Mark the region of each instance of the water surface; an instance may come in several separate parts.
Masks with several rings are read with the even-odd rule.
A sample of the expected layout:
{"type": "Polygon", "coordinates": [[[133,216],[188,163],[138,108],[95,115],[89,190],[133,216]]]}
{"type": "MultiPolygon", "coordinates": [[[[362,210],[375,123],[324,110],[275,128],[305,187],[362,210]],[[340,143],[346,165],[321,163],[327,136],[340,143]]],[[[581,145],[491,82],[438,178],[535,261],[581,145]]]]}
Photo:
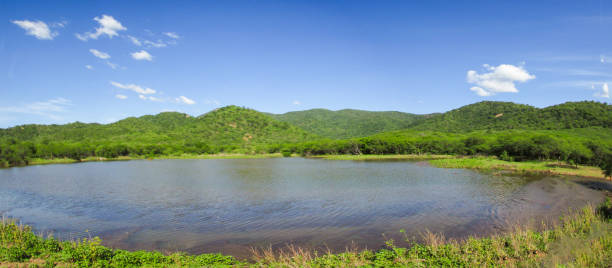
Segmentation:
{"type": "Polygon", "coordinates": [[[156,249],[168,252],[180,250],[193,253],[214,252],[247,256],[251,247],[283,246],[289,243],[307,247],[325,247],[340,251],[350,244],[374,249],[382,246],[386,238],[401,239],[399,230],[404,229],[409,237],[418,238],[418,234],[426,229],[459,238],[471,235],[482,235],[503,230],[510,224],[554,219],[571,208],[579,208],[590,202],[599,203],[604,195],[567,179],[494,176],[467,170],[434,168],[423,162],[389,161],[336,161],[296,158],[271,159],[228,159],[95,162],[0,169],[0,213],[33,226],[37,231],[50,232],[64,240],[100,235],[106,245],[129,249],[156,249]]]}

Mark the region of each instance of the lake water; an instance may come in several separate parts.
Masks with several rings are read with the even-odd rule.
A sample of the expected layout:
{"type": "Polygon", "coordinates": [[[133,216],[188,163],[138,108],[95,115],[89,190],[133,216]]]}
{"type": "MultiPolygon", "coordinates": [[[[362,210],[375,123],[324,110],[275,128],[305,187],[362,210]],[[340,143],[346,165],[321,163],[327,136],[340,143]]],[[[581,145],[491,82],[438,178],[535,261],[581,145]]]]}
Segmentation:
{"type": "Polygon", "coordinates": [[[417,239],[422,231],[442,232],[448,237],[462,238],[471,235],[484,235],[503,230],[510,224],[544,221],[554,219],[571,208],[579,208],[588,203],[599,203],[603,198],[603,194],[580,185],[569,179],[555,178],[532,178],[488,175],[470,170],[434,168],[423,162],[389,161],[337,161],[297,158],[270,159],[158,160],[99,162],[0,169],[0,213],[34,227],[37,232],[50,232],[62,239],[73,239],[99,235],[106,245],[128,249],[157,249],[165,252],[184,251],[193,253],[214,252],[247,256],[251,247],[280,247],[291,243],[310,248],[325,248],[341,250],[350,245],[373,249],[380,248],[389,237],[401,241],[403,228],[408,236],[417,239]]]}

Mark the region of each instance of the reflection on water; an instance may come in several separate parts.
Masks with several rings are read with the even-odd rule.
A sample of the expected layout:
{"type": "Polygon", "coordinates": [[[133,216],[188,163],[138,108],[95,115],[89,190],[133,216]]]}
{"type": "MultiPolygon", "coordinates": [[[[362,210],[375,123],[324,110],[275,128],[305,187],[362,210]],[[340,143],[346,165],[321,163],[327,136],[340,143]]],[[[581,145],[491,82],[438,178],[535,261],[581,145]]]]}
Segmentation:
{"type": "Polygon", "coordinates": [[[66,165],[33,166],[0,170],[0,214],[17,218],[41,231],[48,231],[63,239],[73,239],[91,235],[100,235],[107,245],[130,249],[157,249],[165,251],[212,252],[246,255],[251,246],[281,246],[292,243],[307,247],[327,247],[341,250],[353,242],[361,247],[377,248],[383,245],[385,238],[398,238],[400,228],[412,237],[427,229],[434,232],[444,232],[447,237],[461,237],[498,231],[510,223],[553,219],[568,209],[599,202],[604,196],[600,193],[565,179],[492,176],[468,170],[440,169],[413,162],[384,162],[333,161],[297,158],[278,159],[161,160],[149,161],[95,162],[66,165]]]}

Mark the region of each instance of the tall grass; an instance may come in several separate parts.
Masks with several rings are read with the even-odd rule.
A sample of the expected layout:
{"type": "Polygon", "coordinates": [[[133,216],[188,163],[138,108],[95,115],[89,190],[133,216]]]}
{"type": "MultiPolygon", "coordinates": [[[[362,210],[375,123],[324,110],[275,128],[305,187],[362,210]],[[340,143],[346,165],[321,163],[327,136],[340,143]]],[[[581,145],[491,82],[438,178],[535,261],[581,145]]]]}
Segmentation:
{"type": "Polygon", "coordinates": [[[577,165],[569,165],[565,163],[556,161],[526,161],[522,162],[506,161],[490,157],[456,157],[450,158],[429,160],[429,163],[434,166],[444,168],[461,168],[476,169],[486,171],[509,171],[518,173],[533,174],[567,175],[597,178],[604,178],[602,170],[597,167],[577,165]]]}
{"type": "Polygon", "coordinates": [[[345,252],[337,253],[327,252],[321,253],[293,246],[275,250],[271,248],[253,249],[252,261],[239,261],[230,256],[215,254],[189,255],[182,253],[166,255],[153,251],[129,251],[112,249],[102,246],[99,238],[62,242],[50,237],[45,238],[35,235],[30,228],[5,219],[0,223],[0,266],[36,265],[57,266],[131,267],[138,266],[154,267],[187,266],[193,267],[204,266],[339,267],[470,267],[481,266],[504,267],[558,266],[567,267],[606,267],[612,264],[612,222],[609,217],[612,210],[612,202],[609,201],[597,208],[589,206],[562,217],[556,225],[540,231],[518,226],[512,231],[506,234],[482,238],[470,238],[460,241],[445,239],[442,235],[429,232],[424,233],[424,244],[413,244],[408,248],[396,247],[393,241],[388,241],[386,248],[376,251],[347,248],[345,252]]]}
{"type": "Polygon", "coordinates": [[[268,249],[253,253],[257,264],[282,267],[342,267],[371,266],[390,267],[397,266],[420,267],[474,267],[478,266],[511,267],[554,266],[563,265],[570,267],[606,267],[612,263],[612,223],[597,213],[593,207],[588,206],[581,210],[563,217],[558,225],[553,228],[538,232],[534,230],[517,226],[514,231],[504,235],[498,235],[485,238],[469,238],[463,241],[447,240],[440,234],[425,232],[423,236],[425,244],[415,244],[408,248],[396,247],[393,241],[387,241],[387,248],[375,252],[369,251],[348,250],[339,254],[310,252],[291,246],[286,249],[275,251],[268,249]]]}

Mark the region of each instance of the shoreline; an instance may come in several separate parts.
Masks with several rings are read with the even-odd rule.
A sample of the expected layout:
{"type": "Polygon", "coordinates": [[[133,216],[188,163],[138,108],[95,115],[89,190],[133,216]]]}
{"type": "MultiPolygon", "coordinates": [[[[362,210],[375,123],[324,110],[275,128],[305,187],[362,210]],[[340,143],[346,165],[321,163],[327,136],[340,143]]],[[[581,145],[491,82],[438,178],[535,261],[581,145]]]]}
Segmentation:
{"type": "Polygon", "coordinates": [[[85,162],[103,162],[118,161],[141,160],[154,160],[177,159],[253,159],[276,158],[284,157],[279,153],[272,154],[213,154],[191,155],[187,154],[181,155],[167,155],[151,157],[129,156],[122,156],[115,158],[93,157],[89,157],[78,160],[67,158],[59,158],[47,159],[37,158],[31,159],[27,165],[17,166],[11,166],[14,167],[22,167],[34,165],[64,164],[80,163],[85,162]]]}
{"type": "MultiPolygon", "coordinates": [[[[593,179],[600,179],[605,180],[603,172],[599,167],[580,165],[571,165],[565,162],[550,160],[526,161],[520,162],[499,160],[495,157],[485,156],[467,156],[416,154],[414,155],[321,155],[307,156],[304,158],[315,159],[349,161],[427,161],[430,165],[440,168],[454,168],[471,169],[498,174],[505,172],[515,173],[521,175],[542,175],[565,176],[574,176],[593,179]]],[[[269,154],[211,154],[193,155],[189,154],[156,156],[151,158],[143,157],[122,156],[117,158],[89,157],[79,160],[66,158],[44,159],[37,158],[31,159],[27,166],[33,165],[66,164],[86,162],[94,162],[117,161],[140,160],[189,159],[255,159],[278,158],[285,157],[280,153],[273,153],[269,154]]],[[[301,157],[295,154],[289,157],[301,157]]],[[[13,166],[16,167],[25,167],[23,166],[13,166]]]]}
{"type": "MultiPolygon", "coordinates": [[[[105,247],[98,236],[78,241],[59,241],[51,236],[45,237],[35,234],[30,226],[18,224],[15,220],[3,218],[0,222],[0,267],[23,267],[32,265],[50,267],[56,266],[67,267],[77,266],[116,267],[183,267],[206,266],[241,267],[252,266],[263,267],[267,266],[282,267],[351,267],[364,266],[371,267],[406,266],[429,267],[452,266],[459,267],[482,266],[508,267],[523,266],[548,266],[567,265],[581,267],[600,267],[612,262],[612,203],[609,199],[597,207],[589,206],[566,213],[560,220],[559,224],[543,226],[541,231],[518,225],[510,232],[478,238],[471,237],[463,240],[450,240],[439,234],[423,232],[424,243],[413,243],[408,247],[398,247],[393,240],[387,240],[385,248],[376,251],[351,249],[337,253],[313,251],[289,245],[279,251],[268,248],[254,248],[250,259],[239,259],[235,257],[218,253],[206,253],[195,255],[178,252],[163,254],[159,251],[131,251],[105,247]]],[[[406,236],[407,243],[412,241],[406,236]]]]}
{"type": "Polygon", "coordinates": [[[603,171],[599,167],[579,165],[570,165],[561,161],[547,160],[535,161],[513,162],[500,160],[495,157],[482,157],[443,155],[323,155],[310,157],[312,158],[332,160],[368,161],[387,160],[426,161],[431,165],[438,168],[453,168],[470,169],[497,174],[508,172],[523,175],[542,175],[565,176],[573,176],[594,179],[604,179],[603,171]]]}
{"type": "Polygon", "coordinates": [[[579,165],[571,165],[564,162],[548,160],[540,161],[534,161],[514,162],[505,161],[490,157],[475,157],[469,158],[466,157],[462,158],[429,160],[430,165],[440,168],[457,168],[478,170],[484,172],[490,172],[497,175],[504,173],[510,173],[520,175],[539,175],[562,176],[572,176],[593,179],[605,180],[603,171],[599,167],[579,165]]]}

